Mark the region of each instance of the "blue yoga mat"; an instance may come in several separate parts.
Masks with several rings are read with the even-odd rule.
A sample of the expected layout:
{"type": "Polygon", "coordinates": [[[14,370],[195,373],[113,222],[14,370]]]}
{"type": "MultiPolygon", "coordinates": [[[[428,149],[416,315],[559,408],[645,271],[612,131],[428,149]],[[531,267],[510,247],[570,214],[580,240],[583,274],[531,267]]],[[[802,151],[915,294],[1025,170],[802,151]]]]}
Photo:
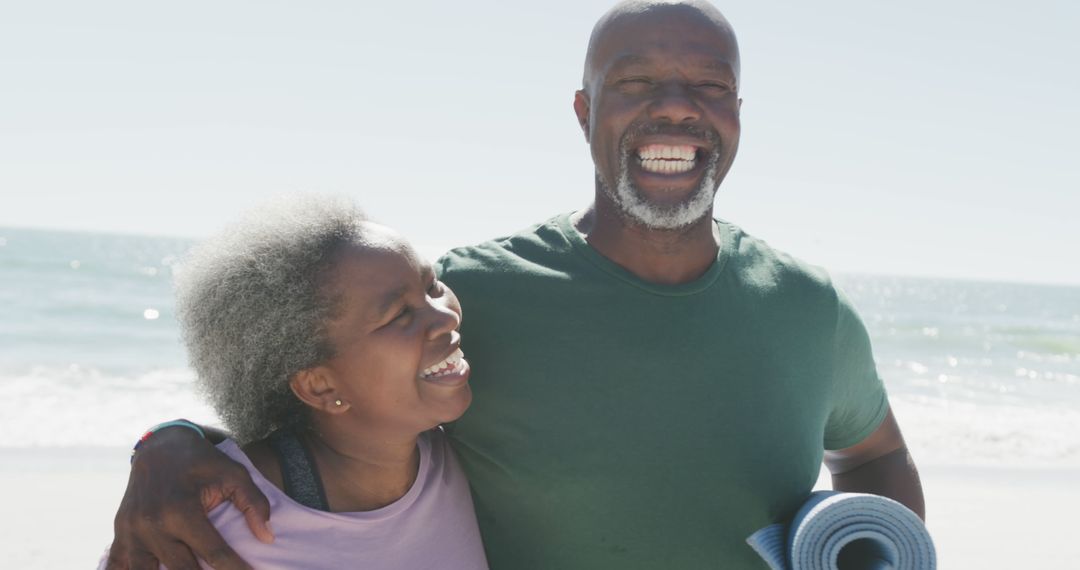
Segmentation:
{"type": "Polygon", "coordinates": [[[916,514],[896,501],[876,495],[822,491],[813,493],[788,525],[778,524],[768,526],[752,534],[747,541],[773,570],[932,570],[936,568],[936,557],[933,542],[923,523],[916,514]]]}

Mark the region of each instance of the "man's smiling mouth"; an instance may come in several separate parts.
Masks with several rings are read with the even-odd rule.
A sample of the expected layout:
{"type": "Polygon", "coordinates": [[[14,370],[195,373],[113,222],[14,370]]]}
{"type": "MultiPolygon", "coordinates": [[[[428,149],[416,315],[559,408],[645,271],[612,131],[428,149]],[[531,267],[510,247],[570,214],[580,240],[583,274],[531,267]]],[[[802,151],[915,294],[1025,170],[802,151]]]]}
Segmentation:
{"type": "Polygon", "coordinates": [[[647,172],[661,174],[680,174],[693,170],[697,163],[697,147],[690,145],[678,145],[648,144],[636,149],[640,167],[647,172]]]}

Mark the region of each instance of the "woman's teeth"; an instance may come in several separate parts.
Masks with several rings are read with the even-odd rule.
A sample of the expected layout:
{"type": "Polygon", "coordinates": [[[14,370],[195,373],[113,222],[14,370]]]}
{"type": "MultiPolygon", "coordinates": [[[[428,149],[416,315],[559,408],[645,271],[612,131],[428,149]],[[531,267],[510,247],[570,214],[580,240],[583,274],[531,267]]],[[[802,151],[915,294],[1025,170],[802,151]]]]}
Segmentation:
{"type": "Polygon", "coordinates": [[[696,164],[696,147],[688,145],[662,145],[654,144],[641,147],[637,153],[642,169],[649,172],[668,174],[681,173],[692,170],[696,164]]]}
{"type": "Polygon", "coordinates": [[[442,361],[425,369],[422,374],[422,378],[431,378],[443,376],[457,371],[459,365],[463,358],[463,352],[459,349],[457,349],[442,361]]]}

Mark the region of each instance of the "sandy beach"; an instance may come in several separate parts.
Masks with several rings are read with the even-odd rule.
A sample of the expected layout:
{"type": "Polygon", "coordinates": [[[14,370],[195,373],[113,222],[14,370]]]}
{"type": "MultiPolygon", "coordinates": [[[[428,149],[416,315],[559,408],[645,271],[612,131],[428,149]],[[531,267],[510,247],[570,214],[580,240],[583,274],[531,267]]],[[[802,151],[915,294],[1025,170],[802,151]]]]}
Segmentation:
{"type": "MultiPolygon", "coordinates": [[[[921,470],[927,499],[929,526],[938,550],[940,567],[947,570],[972,568],[991,569],[1065,568],[1075,562],[1075,512],[1080,509],[1080,468],[1022,468],[922,465],[921,470]]],[[[111,539],[112,516],[123,491],[127,475],[127,449],[112,447],[82,447],[74,448],[0,449],[0,495],[7,515],[0,520],[0,555],[6,568],[63,569],[92,568],[111,539]]]]}
{"type": "Polygon", "coordinates": [[[20,569],[56,569],[95,568],[102,553],[111,541],[113,515],[126,485],[129,450],[117,447],[85,447],[81,448],[60,448],[0,449],[0,496],[8,516],[0,517],[0,554],[5,568],[20,569]]]}
{"type": "Polygon", "coordinates": [[[1075,540],[1076,514],[1080,509],[1080,469],[1036,469],[989,467],[943,467],[929,466],[921,469],[927,504],[928,525],[938,550],[940,567],[944,569],[1026,569],[1077,568],[1078,558],[1075,540]]]}

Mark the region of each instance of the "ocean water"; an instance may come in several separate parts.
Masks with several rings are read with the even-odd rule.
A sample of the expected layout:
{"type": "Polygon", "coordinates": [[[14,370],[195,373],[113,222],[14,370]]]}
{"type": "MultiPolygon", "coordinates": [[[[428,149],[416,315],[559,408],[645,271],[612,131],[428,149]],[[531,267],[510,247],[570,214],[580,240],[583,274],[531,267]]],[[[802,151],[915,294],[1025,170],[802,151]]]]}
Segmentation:
{"type": "MultiPolygon", "coordinates": [[[[92,445],[129,445],[146,427],[161,420],[180,416],[216,424],[215,414],[195,395],[173,313],[171,278],[178,259],[193,243],[188,240],[138,236],[121,236],[0,228],[0,447],[58,447],[92,445]]],[[[947,464],[1080,466],[1080,287],[1044,286],[841,274],[835,279],[854,302],[870,331],[879,368],[916,460],[947,464]]]]}

